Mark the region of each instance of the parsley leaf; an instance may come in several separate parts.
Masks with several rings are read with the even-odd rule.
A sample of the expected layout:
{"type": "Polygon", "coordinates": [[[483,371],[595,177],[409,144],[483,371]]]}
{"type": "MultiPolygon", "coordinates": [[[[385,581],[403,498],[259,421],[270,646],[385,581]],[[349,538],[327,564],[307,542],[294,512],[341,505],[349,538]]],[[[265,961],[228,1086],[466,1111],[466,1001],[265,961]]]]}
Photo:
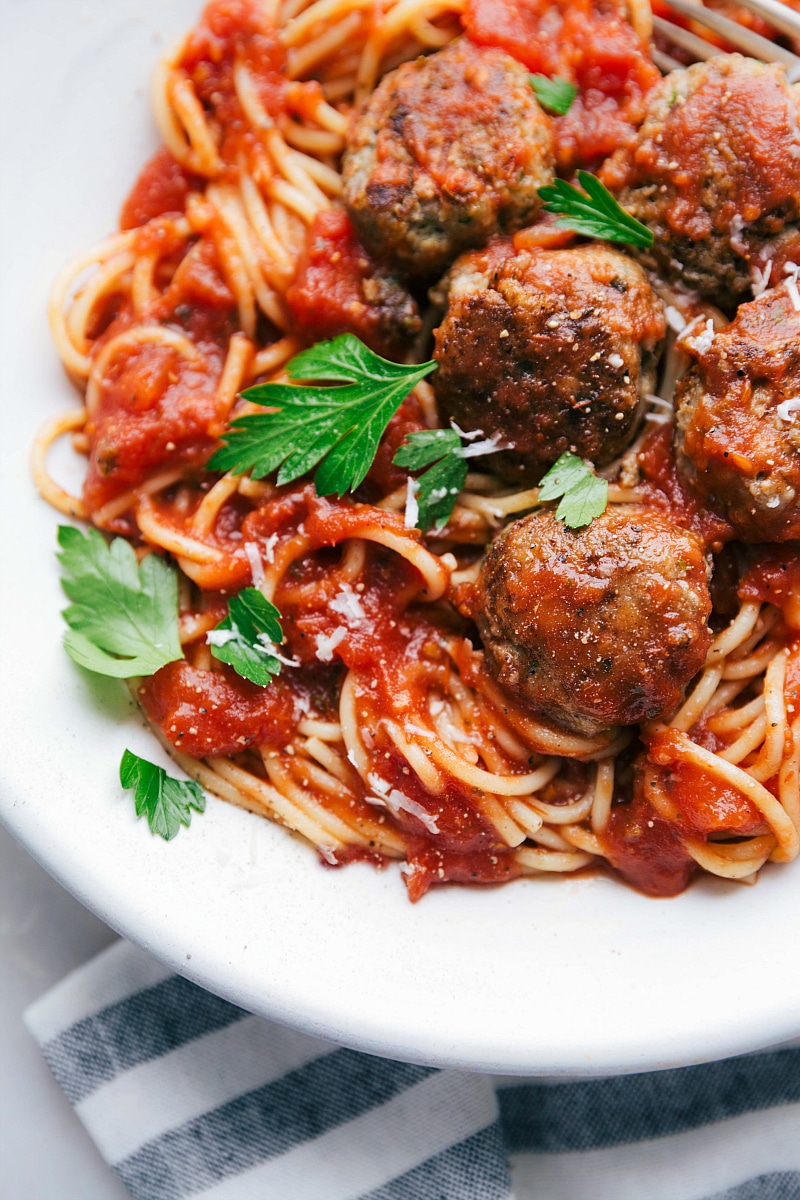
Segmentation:
{"type": "Polygon", "coordinates": [[[539,501],[551,501],[563,496],[556,511],[556,517],[564,521],[566,527],[577,529],[585,526],[605,511],[608,499],[608,484],[606,480],[597,476],[579,457],[567,452],[550,468],[541,481],[539,493],[539,501]]]}
{"type": "Polygon", "coordinates": [[[278,609],[255,587],[247,587],[229,600],[229,614],[207,636],[213,656],[233,667],[239,675],[263,687],[268,686],[281,669],[281,662],[272,652],[274,644],[279,644],[283,637],[278,609]]]}
{"type": "Polygon", "coordinates": [[[557,76],[550,78],[541,74],[531,74],[529,79],[537,100],[542,107],[557,115],[565,115],[569,110],[579,89],[567,80],[557,76]]]}
{"type": "Polygon", "coordinates": [[[578,170],[578,179],[583,191],[560,179],[556,179],[553,184],[539,189],[539,194],[547,211],[564,215],[555,223],[558,228],[568,229],[587,236],[644,248],[651,246],[654,239],[652,231],[627,213],[595,175],[578,170]]]}
{"type": "Polygon", "coordinates": [[[169,841],[177,835],[181,825],[190,826],[192,808],[201,814],[205,809],[205,796],[199,784],[194,781],[176,779],[168,775],[164,769],[134,754],[126,749],[120,763],[120,783],[124,789],[134,789],[135,809],[138,817],[146,814],[151,832],[169,841]]]}
{"type": "Polygon", "coordinates": [[[69,627],[64,639],[65,648],[76,663],[96,673],[119,678],[153,674],[165,664],[183,657],[178,634],[178,598],[176,573],[155,554],[150,554],[139,564],[132,548],[124,538],[115,538],[109,546],[98,531],[90,528],[84,536],[78,528],[62,525],[58,531],[63,590],[73,603],[61,613],[69,627]]]}
{"type": "Polygon", "coordinates": [[[418,527],[424,531],[434,526],[437,532],[445,526],[451,515],[458,495],[464,486],[468,471],[460,436],[452,429],[435,429],[410,433],[393,458],[396,465],[413,470],[430,467],[417,478],[418,527]]]}
{"type": "Polygon", "coordinates": [[[315,481],[318,495],[342,494],[359,486],[371,466],[381,438],[392,416],[413,387],[437,367],[434,361],[407,367],[379,357],[351,334],[345,334],[300,353],[288,365],[287,371],[293,380],[320,380],[343,385],[325,388],[306,382],[295,385],[269,383],[253,387],[242,393],[246,400],[277,410],[267,414],[252,414],[234,420],[224,435],[223,445],[206,464],[212,469],[240,474],[251,469],[254,479],[266,476],[279,468],[278,484],[291,483],[316,467],[315,481]]]}

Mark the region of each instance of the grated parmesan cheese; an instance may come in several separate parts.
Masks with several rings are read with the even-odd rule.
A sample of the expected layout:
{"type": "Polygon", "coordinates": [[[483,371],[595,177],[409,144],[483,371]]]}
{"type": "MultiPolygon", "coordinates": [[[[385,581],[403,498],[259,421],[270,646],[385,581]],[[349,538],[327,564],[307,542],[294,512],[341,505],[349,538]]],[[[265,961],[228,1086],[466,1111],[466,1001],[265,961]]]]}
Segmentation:
{"type": "Polygon", "coordinates": [[[787,275],[786,284],[795,312],[800,312],[800,290],[798,290],[798,276],[800,273],[800,266],[792,262],[787,262],[784,266],[784,270],[787,275]]]}
{"type": "Polygon", "coordinates": [[[263,653],[277,658],[279,662],[290,667],[299,667],[301,664],[297,659],[289,658],[281,654],[275,645],[263,631],[257,635],[257,643],[254,648],[263,653]]]}
{"type": "Polygon", "coordinates": [[[705,354],[711,347],[715,337],[714,320],[710,318],[706,320],[705,327],[702,333],[691,339],[687,339],[698,354],[705,354]]]}
{"type": "Polygon", "coordinates": [[[749,254],[749,247],[746,241],[741,235],[746,223],[741,215],[737,213],[733,216],[730,226],[730,243],[733,249],[745,257],[749,254]]]}
{"type": "Polygon", "coordinates": [[[680,333],[685,329],[687,324],[686,320],[680,311],[674,305],[667,305],[665,311],[666,320],[670,328],[676,333],[680,333]]]}
{"type": "Polygon", "coordinates": [[[753,266],[752,271],[752,289],[753,297],[757,298],[763,294],[768,288],[772,270],[772,260],[768,260],[763,268],[753,266]]]}
{"type": "Polygon", "coordinates": [[[794,414],[800,411],[800,397],[794,397],[783,401],[777,406],[776,411],[779,418],[784,421],[790,423],[794,423],[794,414]]]}
{"type": "Polygon", "coordinates": [[[512,446],[503,442],[498,434],[495,434],[481,441],[474,442],[470,445],[458,448],[454,452],[455,456],[465,459],[481,456],[503,450],[512,448],[512,446]]]}
{"type": "Polygon", "coordinates": [[[464,431],[453,419],[450,422],[451,427],[458,435],[462,440],[469,441],[473,441],[484,436],[483,430],[477,430],[470,432],[464,431]]]}
{"type": "Polygon", "coordinates": [[[369,785],[378,795],[368,795],[364,797],[366,801],[379,807],[387,808],[392,815],[397,819],[401,811],[406,812],[416,817],[431,834],[436,834],[440,832],[436,818],[427,812],[421,805],[398,790],[376,775],[371,774],[367,777],[369,785]]]}
{"type": "Polygon", "coordinates": [[[259,549],[256,543],[252,541],[244,542],[244,550],[250,566],[253,586],[259,588],[263,582],[265,577],[259,549]]]}
{"type": "Polygon", "coordinates": [[[419,490],[419,483],[409,476],[407,483],[407,491],[405,507],[404,522],[406,528],[416,528],[419,516],[419,507],[417,499],[417,494],[419,490]]]}
{"type": "Polygon", "coordinates": [[[318,634],[316,640],[316,658],[322,662],[331,662],[333,659],[333,652],[346,636],[346,631],[343,627],[339,627],[330,634],[318,634]]]}
{"type": "Polygon", "coordinates": [[[277,532],[270,535],[268,538],[262,539],[264,544],[266,561],[271,565],[275,563],[274,554],[275,547],[279,539],[279,535],[277,532]]]}
{"type": "Polygon", "coordinates": [[[236,639],[237,635],[234,630],[216,629],[212,629],[206,633],[206,643],[211,646],[222,647],[231,641],[236,639]]]}
{"type": "Polygon", "coordinates": [[[337,594],[328,604],[329,610],[344,617],[348,625],[352,626],[357,625],[365,620],[366,614],[361,601],[350,584],[344,583],[337,594]]]}
{"type": "Polygon", "coordinates": [[[421,727],[407,721],[404,725],[404,733],[411,734],[429,739],[435,738],[435,734],[431,730],[421,727]]]}

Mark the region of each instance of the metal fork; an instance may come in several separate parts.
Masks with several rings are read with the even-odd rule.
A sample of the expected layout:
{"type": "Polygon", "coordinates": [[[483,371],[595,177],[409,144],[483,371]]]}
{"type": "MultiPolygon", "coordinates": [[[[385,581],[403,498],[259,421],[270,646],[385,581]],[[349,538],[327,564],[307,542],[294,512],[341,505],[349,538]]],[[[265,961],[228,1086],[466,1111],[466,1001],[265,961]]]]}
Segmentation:
{"type": "MultiPolygon", "coordinates": [[[[701,0],[663,0],[672,10],[715,32],[746,55],[764,62],[774,62],[784,65],[789,83],[800,81],[800,57],[792,52],[715,11],[705,8],[701,0]]],[[[776,29],[800,40],[800,14],[777,0],[737,0],[740,5],[764,19],[776,29]]],[[[697,60],[704,60],[721,53],[720,49],[696,34],[660,17],[653,15],[653,27],[673,44],[687,51],[697,60]]],[[[683,65],[660,50],[654,50],[654,60],[661,70],[670,71],[683,65]]]]}

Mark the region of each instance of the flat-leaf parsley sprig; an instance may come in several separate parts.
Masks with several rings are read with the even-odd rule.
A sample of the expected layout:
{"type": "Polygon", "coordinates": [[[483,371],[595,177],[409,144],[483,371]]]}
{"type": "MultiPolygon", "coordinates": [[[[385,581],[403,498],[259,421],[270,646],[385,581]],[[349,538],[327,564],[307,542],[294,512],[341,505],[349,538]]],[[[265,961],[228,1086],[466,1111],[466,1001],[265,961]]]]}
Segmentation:
{"type": "Polygon", "coordinates": [[[168,841],[176,836],[182,825],[189,827],[192,809],[202,814],[205,810],[205,796],[199,784],[193,781],[176,779],[168,775],[164,769],[138,756],[126,749],[120,763],[120,783],[125,790],[133,788],[136,816],[146,815],[151,832],[168,841]]]}
{"type": "Polygon", "coordinates": [[[98,674],[120,678],[153,674],[167,663],[183,658],[178,632],[178,589],[176,572],[156,554],[150,554],[139,564],[132,548],[124,538],[115,538],[109,545],[97,530],[90,528],[85,534],[72,526],[60,526],[58,532],[63,589],[72,603],[62,613],[69,628],[64,637],[65,649],[76,663],[98,674]]]}
{"type": "Polygon", "coordinates": [[[542,74],[530,74],[529,79],[531,86],[540,105],[548,111],[557,115],[565,115],[569,110],[578,92],[578,88],[567,80],[557,76],[550,78],[542,74]]]}
{"type": "Polygon", "coordinates": [[[212,655],[232,667],[241,676],[262,687],[268,686],[281,670],[282,658],[276,653],[275,646],[281,643],[283,635],[280,623],[280,612],[257,588],[247,587],[230,599],[228,615],[206,636],[212,655]]]}
{"type": "Polygon", "coordinates": [[[468,472],[467,459],[497,452],[504,448],[496,437],[484,438],[482,430],[466,433],[453,424],[452,428],[417,431],[409,434],[394,456],[393,461],[396,465],[414,471],[427,467],[409,486],[416,505],[415,519],[413,523],[424,532],[433,527],[437,533],[448,523],[459,494],[464,488],[468,472]]]}
{"type": "Polygon", "coordinates": [[[413,522],[407,519],[409,524],[415,524],[424,532],[434,526],[438,532],[445,526],[451,515],[458,495],[464,486],[468,470],[466,460],[457,453],[462,449],[461,437],[452,429],[431,429],[411,433],[395,454],[393,460],[396,465],[414,471],[428,467],[417,479],[409,481],[409,488],[417,504],[413,522]]]}
{"type": "Polygon", "coordinates": [[[584,171],[578,171],[577,176],[583,192],[564,180],[556,179],[553,184],[540,188],[538,194],[543,201],[545,210],[552,213],[563,214],[555,223],[558,228],[566,229],[594,238],[646,248],[653,244],[654,236],[651,230],[626,212],[596,176],[584,171]]]}
{"type": "Polygon", "coordinates": [[[574,454],[567,452],[562,455],[541,480],[538,498],[541,503],[561,498],[555,515],[569,528],[582,528],[606,510],[608,499],[608,482],[604,478],[596,476],[589,466],[574,454]]]}
{"type": "Polygon", "coordinates": [[[434,361],[408,367],[381,358],[351,334],[344,334],[300,353],[288,363],[287,372],[296,384],[266,383],[244,391],[244,399],[272,409],[269,413],[247,415],[234,420],[223,435],[223,445],[208,462],[210,469],[241,474],[250,470],[254,478],[263,478],[278,469],[278,484],[294,482],[316,467],[315,482],[319,495],[343,494],[358,487],[366,476],[389,421],[413,387],[436,368],[434,361]],[[311,380],[339,386],[322,386],[311,380]]]}

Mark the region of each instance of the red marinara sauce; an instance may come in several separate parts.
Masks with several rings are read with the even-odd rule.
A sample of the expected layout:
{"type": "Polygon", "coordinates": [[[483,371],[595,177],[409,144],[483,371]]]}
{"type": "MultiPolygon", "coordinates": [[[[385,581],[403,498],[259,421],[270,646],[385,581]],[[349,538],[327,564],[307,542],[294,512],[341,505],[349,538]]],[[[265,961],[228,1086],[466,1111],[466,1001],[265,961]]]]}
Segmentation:
{"type": "Polygon", "coordinates": [[[286,302],[298,331],[311,342],[349,332],[358,337],[378,353],[390,358],[401,356],[422,325],[416,305],[407,291],[395,280],[380,270],[357,238],[347,211],[343,208],[331,208],[318,213],[308,230],[305,248],[298,263],[295,277],[286,294],[286,302]]]}
{"type": "Polygon", "coordinates": [[[288,83],[285,76],[285,52],[263,6],[250,0],[213,0],[203,11],[202,17],[185,42],[180,64],[191,80],[198,98],[222,130],[222,139],[218,148],[220,157],[236,178],[240,154],[252,151],[259,135],[248,127],[236,90],[234,72],[237,63],[245,68],[259,102],[273,119],[286,110],[288,83]]]}
{"type": "Polygon", "coordinates": [[[186,200],[190,191],[202,188],[202,181],[190,173],[174,159],[167,147],[162,146],[145,165],[123,205],[120,216],[120,230],[127,230],[143,226],[157,217],[169,214],[181,214],[185,211],[186,200]]]}
{"type": "Polygon", "coordinates": [[[637,455],[637,461],[642,473],[643,481],[653,503],[666,507],[679,524],[697,534],[705,543],[716,551],[733,538],[734,531],[728,522],[703,505],[683,483],[678,472],[675,454],[672,426],[657,426],[648,433],[637,455]]]}
{"type": "Polygon", "coordinates": [[[608,826],[601,838],[603,849],[612,867],[629,883],[639,891],[654,897],[671,897],[685,890],[697,867],[684,848],[679,834],[674,824],[663,819],[642,794],[643,789],[640,778],[633,799],[628,803],[615,805],[612,809],[608,826]]]}
{"type": "Polygon", "coordinates": [[[579,93],[567,114],[555,120],[556,151],[560,168],[564,171],[595,164],[631,140],[645,113],[646,96],[661,77],[646,48],[625,18],[624,9],[614,4],[597,4],[587,0],[469,0],[462,19],[469,37],[478,44],[503,47],[532,71],[567,79],[578,87],[579,93]]]}

